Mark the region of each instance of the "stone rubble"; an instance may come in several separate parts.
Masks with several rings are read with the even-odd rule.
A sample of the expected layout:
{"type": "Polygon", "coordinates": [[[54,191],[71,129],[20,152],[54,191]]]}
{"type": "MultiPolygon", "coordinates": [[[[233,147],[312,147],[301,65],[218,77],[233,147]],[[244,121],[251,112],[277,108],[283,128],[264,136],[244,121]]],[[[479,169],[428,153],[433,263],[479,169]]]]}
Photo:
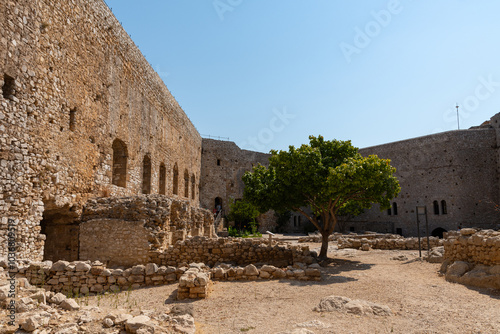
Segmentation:
{"type": "Polygon", "coordinates": [[[478,231],[471,228],[467,228],[456,232],[448,232],[444,244],[444,261],[440,269],[440,273],[444,275],[447,281],[453,282],[476,287],[500,290],[500,231],[488,230],[478,231]]]}
{"type": "MultiPolygon", "coordinates": [[[[91,334],[114,333],[134,333],[138,334],[155,333],[163,334],[172,333],[187,333],[194,334],[196,329],[192,312],[179,313],[174,311],[167,313],[161,313],[150,311],[140,311],[141,314],[130,314],[125,310],[118,309],[106,315],[100,308],[78,305],[76,301],[59,293],[55,293],[23,283],[21,279],[17,279],[15,319],[15,325],[8,325],[9,319],[8,315],[13,313],[6,307],[11,304],[11,299],[5,294],[0,294],[0,326],[2,334],[17,333],[64,334],[84,333],[91,334]]],[[[7,272],[0,267],[0,291],[5,291],[5,287],[9,285],[7,272]]]]}
{"type": "Polygon", "coordinates": [[[322,298],[319,304],[313,310],[317,312],[327,312],[340,311],[353,314],[360,315],[392,316],[393,314],[391,310],[388,306],[377,304],[370,302],[362,300],[352,300],[346,297],[332,295],[327,297],[322,298]]]}

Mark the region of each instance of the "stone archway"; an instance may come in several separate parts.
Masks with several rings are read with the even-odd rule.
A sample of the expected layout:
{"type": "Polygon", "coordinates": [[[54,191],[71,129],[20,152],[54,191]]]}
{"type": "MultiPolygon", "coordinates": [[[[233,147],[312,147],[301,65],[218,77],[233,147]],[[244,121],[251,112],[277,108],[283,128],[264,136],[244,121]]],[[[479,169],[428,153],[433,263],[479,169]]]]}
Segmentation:
{"type": "Polygon", "coordinates": [[[49,260],[54,262],[59,260],[74,261],[78,260],[79,254],[79,232],[78,215],[75,211],[75,207],[71,207],[67,205],[58,208],[52,200],[44,201],[45,207],[40,225],[42,234],[46,235],[43,260],[49,260]]]}
{"type": "Polygon", "coordinates": [[[443,228],[439,227],[435,229],[431,232],[431,236],[435,237],[439,237],[441,240],[443,237],[443,233],[448,231],[443,228]]]}

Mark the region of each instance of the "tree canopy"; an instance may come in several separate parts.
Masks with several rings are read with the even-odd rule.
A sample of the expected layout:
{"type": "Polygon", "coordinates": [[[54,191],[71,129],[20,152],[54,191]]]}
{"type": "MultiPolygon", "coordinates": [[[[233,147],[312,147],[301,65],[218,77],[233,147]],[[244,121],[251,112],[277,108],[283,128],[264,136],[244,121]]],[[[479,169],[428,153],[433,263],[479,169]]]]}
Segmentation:
{"type": "Polygon", "coordinates": [[[381,210],[389,208],[391,199],[397,196],[400,190],[399,182],[394,175],[395,168],[390,165],[390,159],[381,159],[374,155],[363,157],[349,141],[332,140],[328,141],[321,136],[315,137],[310,135],[310,143],[297,148],[290,146],[288,151],[280,151],[272,150],[268,168],[261,165],[254,167],[252,171],[244,174],[243,179],[245,184],[244,197],[256,206],[261,213],[271,209],[278,211],[293,210],[301,213],[309,219],[322,234],[323,240],[320,257],[325,257],[328,245],[328,236],[333,232],[340,210],[345,210],[353,206],[361,210],[370,208],[373,203],[379,203],[381,210]],[[310,208],[312,214],[307,212],[304,208],[310,208]]]}

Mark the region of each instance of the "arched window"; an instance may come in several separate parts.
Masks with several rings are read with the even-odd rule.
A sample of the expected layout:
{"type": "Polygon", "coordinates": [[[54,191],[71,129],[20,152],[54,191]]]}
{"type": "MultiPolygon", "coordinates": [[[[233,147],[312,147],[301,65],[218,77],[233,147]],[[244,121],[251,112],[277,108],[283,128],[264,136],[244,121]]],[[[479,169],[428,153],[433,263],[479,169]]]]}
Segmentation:
{"type": "Polygon", "coordinates": [[[194,200],[196,195],[196,191],[195,193],[196,187],[196,181],[194,173],[191,177],[191,196],[192,200],[194,200]]]}
{"type": "Polygon", "coordinates": [[[74,131],[75,130],[76,122],[76,109],[71,109],[69,115],[69,129],[70,131],[74,131]]]}
{"type": "Polygon", "coordinates": [[[189,174],[187,170],[187,168],[184,173],[184,197],[189,198],[189,174]]]}
{"type": "Polygon", "coordinates": [[[214,208],[216,212],[217,213],[222,210],[222,199],[220,197],[216,197],[215,199],[214,208]]]}
{"type": "Polygon", "coordinates": [[[398,215],[397,203],[395,201],[392,206],[392,209],[394,210],[392,210],[394,215],[398,215]]]}
{"type": "Polygon", "coordinates": [[[387,208],[387,213],[389,216],[392,215],[392,210],[390,207],[388,210],[387,208]]]}
{"type": "Polygon", "coordinates": [[[151,192],[151,160],[149,156],[145,154],[143,161],[143,172],[142,193],[144,194],[150,194],[151,192]]]}
{"type": "Polygon", "coordinates": [[[165,195],[166,193],[166,168],[163,162],[160,164],[159,175],[159,194],[165,195]]]}
{"type": "Polygon", "coordinates": [[[178,195],[178,179],[179,175],[177,163],[175,163],[173,171],[173,193],[174,195],[178,195]]]}
{"type": "Polygon", "coordinates": [[[445,200],[442,200],[441,203],[441,213],[444,214],[442,215],[447,214],[447,205],[445,200]]]}
{"type": "Polygon", "coordinates": [[[433,203],[433,207],[434,213],[435,215],[439,215],[439,206],[438,201],[434,201],[433,203]]]}
{"type": "Polygon", "coordinates": [[[121,187],[126,187],[127,175],[127,161],[128,157],[127,148],[126,144],[122,141],[118,139],[115,139],[112,144],[113,154],[112,182],[112,184],[121,187]]]}
{"type": "Polygon", "coordinates": [[[448,231],[440,227],[439,227],[435,229],[431,232],[431,235],[435,237],[439,237],[441,240],[443,237],[443,233],[447,232],[448,231]]]}

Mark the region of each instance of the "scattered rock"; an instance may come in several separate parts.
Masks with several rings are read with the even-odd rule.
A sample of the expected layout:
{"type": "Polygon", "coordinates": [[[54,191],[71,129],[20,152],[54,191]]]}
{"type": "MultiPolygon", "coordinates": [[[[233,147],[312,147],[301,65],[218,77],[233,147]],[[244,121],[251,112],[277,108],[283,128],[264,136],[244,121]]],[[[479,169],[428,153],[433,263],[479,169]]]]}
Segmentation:
{"type": "Polygon", "coordinates": [[[138,330],[142,327],[151,327],[150,323],[151,319],[149,317],[142,315],[135,317],[128,319],[125,323],[125,329],[130,333],[137,333],[138,330]]]}
{"type": "Polygon", "coordinates": [[[256,267],[255,265],[251,264],[249,265],[247,265],[244,269],[244,275],[249,276],[257,276],[259,275],[259,271],[256,267]]]}
{"type": "Polygon", "coordinates": [[[314,311],[319,312],[346,311],[347,313],[351,313],[359,315],[366,315],[389,316],[393,314],[390,308],[384,305],[381,305],[362,300],[352,300],[346,297],[338,296],[327,296],[329,297],[322,298],[318,306],[313,309],[314,311]]]}
{"type": "Polygon", "coordinates": [[[170,314],[178,316],[178,315],[182,315],[187,314],[191,316],[195,315],[194,314],[193,304],[177,304],[173,306],[170,311],[170,314]]]}
{"type": "Polygon", "coordinates": [[[444,246],[440,246],[438,247],[434,247],[429,254],[424,257],[425,260],[431,263],[442,263],[444,259],[444,246]]]}
{"type": "Polygon", "coordinates": [[[395,256],[391,258],[391,260],[402,261],[407,261],[408,259],[408,257],[404,255],[397,255],[399,256],[395,256]]]}
{"type": "Polygon", "coordinates": [[[31,332],[38,328],[41,325],[38,320],[37,317],[33,316],[30,316],[22,321],[21,324],[20,324],[24,331],[31,332]]]}
{"type": "Polygon", "coordinates": [[[109,318],[105,318],[103,321],[103,327],[106,328],[110,328],[114,326],[114,321],[109,318]]]}
{"type": "Polygon", "coordinates": [[[194,319],[191,315],[187,314],[183,314],[185,315],[179,315],[172,318],[172,322],[174,323],[174,328],[178,331],[182,333],[190,334],[194,334],[196,331],[194,319]]]}
{"type": "Polygon", "coordinates": [[[318,320],[313,320],[302,323],[300,323],[296,325],[297,327],[306,328],[318,328],[322,329],[331,327],[318,320]]]}
{"type": "Polygon", "coordinates": [[[61,302],[60,307],[65,310],[72,311],[80,309],[80,307],[74,299],[68,298],[61,302]]]}

